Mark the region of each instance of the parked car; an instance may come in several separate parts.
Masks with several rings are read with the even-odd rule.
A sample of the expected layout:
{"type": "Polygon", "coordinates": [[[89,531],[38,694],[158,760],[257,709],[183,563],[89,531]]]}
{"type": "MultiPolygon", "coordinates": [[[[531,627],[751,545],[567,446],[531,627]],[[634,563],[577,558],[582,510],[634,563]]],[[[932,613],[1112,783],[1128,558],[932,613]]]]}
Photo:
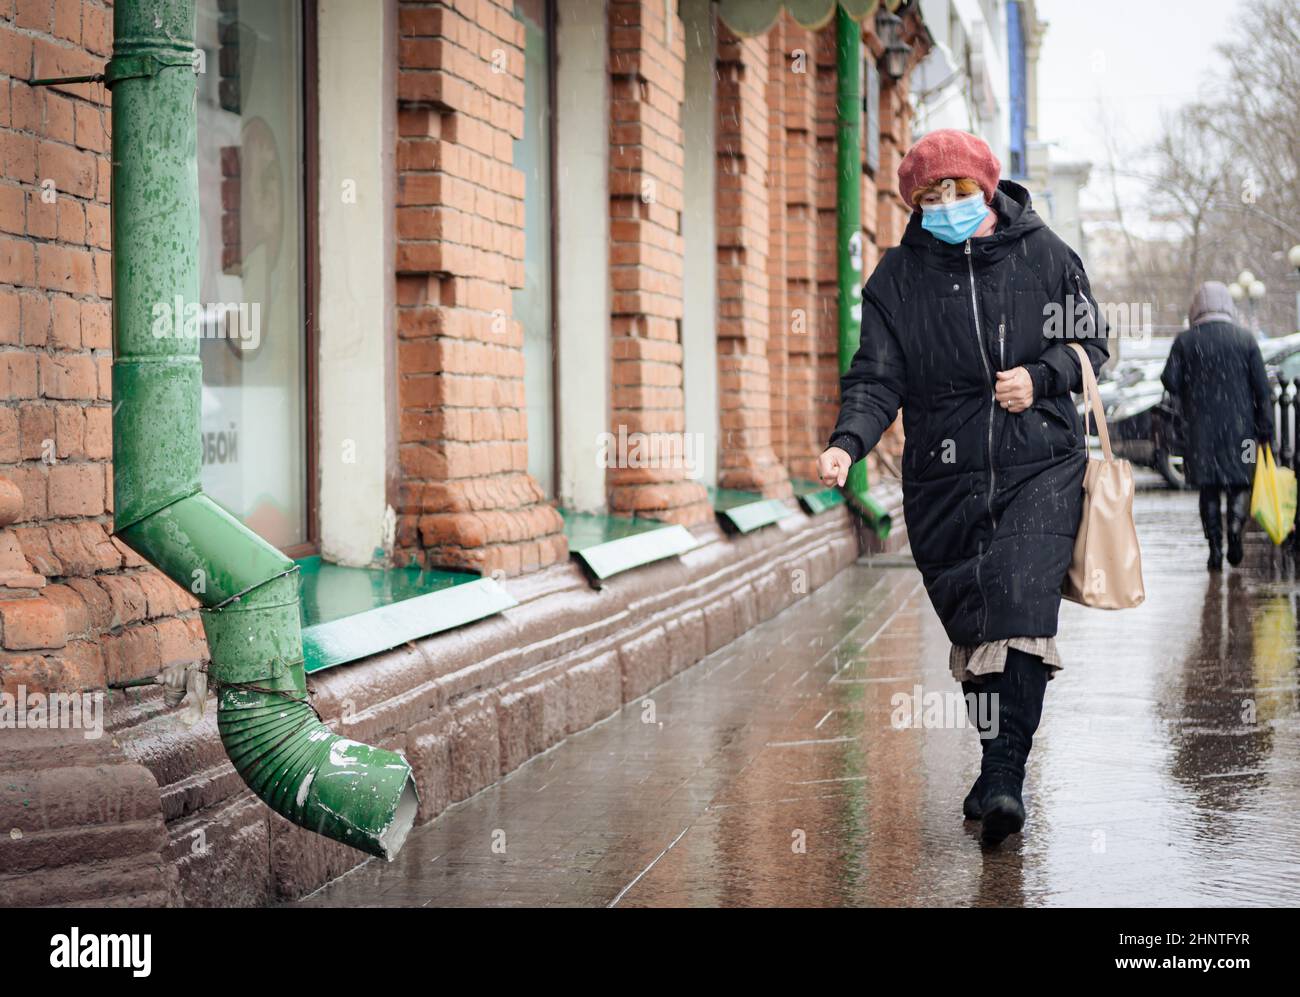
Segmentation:
{"type": "MultiPolygon", "coordinates": [[[[1099,390],[1115,455],[1157,471],[1171,487],[1180,489],[1186,486],[1182,459],[1183,441],[1182,417],[1178,401],[1166,392],[1160,379],[1172,344],[1172,337],[1159,337],[1140,347],[1128,344],[1121,359],[1104,372],[1099,382],[1099,390]]],[[[1300,333],[1262,340],[1260,346],[1270,381],[1276,383],[1279,377],[1289,383],[1300,376],[1300,333]]],[[[1078,399],[1079,412],[1082,416],[1082,401],[1078,399]]]]}
{"type": "Polygon", "coordinates": [[[1260,343],[1261,351],[1271,378],[1275,380],[1279,377],[1287,383],[1293,382],[1300,374],[1300,332],[1292,335],[1265,340],[1260,343]]]}

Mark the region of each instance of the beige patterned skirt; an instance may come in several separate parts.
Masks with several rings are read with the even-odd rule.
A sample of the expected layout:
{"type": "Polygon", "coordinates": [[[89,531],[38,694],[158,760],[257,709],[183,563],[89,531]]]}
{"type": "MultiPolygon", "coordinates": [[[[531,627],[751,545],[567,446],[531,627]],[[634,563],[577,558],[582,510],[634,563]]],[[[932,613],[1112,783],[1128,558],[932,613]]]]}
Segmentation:
{"type": "Polygon", "coordinates": [[[1049,680],[1063,667],[1054,637],[1014,637],[972,645],[953,645],[950,651],[950,670],[956,681],[966,681],[983,675],[1003,672],[1008,649],[1015,648],[1029,654],[1039,656],[1050,669],[1049,680]]]}

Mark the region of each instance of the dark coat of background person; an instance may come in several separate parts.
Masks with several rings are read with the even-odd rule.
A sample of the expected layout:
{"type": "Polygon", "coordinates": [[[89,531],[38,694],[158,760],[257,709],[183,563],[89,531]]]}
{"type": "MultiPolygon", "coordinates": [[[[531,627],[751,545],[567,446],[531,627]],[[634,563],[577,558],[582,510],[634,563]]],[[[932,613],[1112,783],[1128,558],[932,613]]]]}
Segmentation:
{"type": "Polygon", "coordinates": [[[1246,487],[1253,483],[1257,449],[1251,442],[1272,439],[1273,425],[1271,390],[1259,347],[1250,332],[1224,319],[1199,322],[1176,336],[1161,378],[1164,385],[1180,401],[1184,427],[1184,470],[1189,486],[1246,487]]]}
{"type": "Polygon", "coordinates": [[[841,383],[841,409],[830,443],[844,448],[856,462],[872,449],[902,407],[905,437],[902,471],[905,515],[912,552],[930,598],[951,642],[969,644],[1018,636],[1056,635],[1062,582],[1069,565],[1082,508],[1082,483],[1087,457],[1081,422],[1069,392],[1081,390],[1081,369],[1068,339],[1081,341],[1096,373],[1108,358],[1105,320],[1099,314],[1079,257],[1039,218],[1024,187],[1003,179],[991,202],[1000,224],[993,235],[951,246],[921,229],[919,212],[912,215],[900,246],[888,249],[863,289],[861,343],[841,383]],[[1032,407],[1012,414],[993,400],[994,371],[1026,366],[1035,386],[1032,407]],[[1049,306],[1056,304],[1058,321],[1051,325],[1049,306]]]}

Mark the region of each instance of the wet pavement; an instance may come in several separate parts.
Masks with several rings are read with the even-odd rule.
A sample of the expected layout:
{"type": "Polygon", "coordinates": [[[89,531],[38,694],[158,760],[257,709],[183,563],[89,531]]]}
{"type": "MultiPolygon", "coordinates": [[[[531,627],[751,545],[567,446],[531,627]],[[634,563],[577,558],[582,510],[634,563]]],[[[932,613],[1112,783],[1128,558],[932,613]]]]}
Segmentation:
{"type": "Polygon", "coordinates": [[[600,724],[569,739],[414,833],[394,864],[370,862],[301,902],[311,906],[574,905],[652,906],[1027,905],[1300,905],[1300,698],[1297,682],[1297,586],[1257,532],[1251,536],[1246,566],[1212,577],[1207,571],[1194,494],[1147,487],[1136,501],[1148,600],[1139,609],[1108,613],[1064,603],[1058,641],[1066,666],[1050,684],[1026,784],[1027,827],[994,852],[980,850],[977,824],[962,822],[961,799],[978,771],[979,747],[947,670],[948,644],[913,567],[899,560],[854,565],[820,590],[600,724]],[[922,726],[898,726],[894,696],[920,692],[922,726]]]}

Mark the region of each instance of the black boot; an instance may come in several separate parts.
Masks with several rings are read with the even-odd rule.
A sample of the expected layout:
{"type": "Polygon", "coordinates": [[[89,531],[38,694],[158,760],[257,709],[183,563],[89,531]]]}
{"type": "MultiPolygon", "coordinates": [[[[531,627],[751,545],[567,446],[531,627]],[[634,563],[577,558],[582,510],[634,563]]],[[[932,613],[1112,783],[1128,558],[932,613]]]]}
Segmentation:
{"type": "Polygon", "coordinates": [[[974,783],[963,801],[963,815],[965,819],[973,821],[982,819],[983,814],[983,779],[982,774],[974,783]]]}
{"type": "Polygon", "coordinates": [[[1211,571],[1219,571],[1222,565],[1222,527],[1220,507],[1220,489],[1216,486],[1202,486],[1199,493],[1199,508],[1204,533],[1209,545],[1209,556],[1206,568],[1211,571]]]}
{"type": "Polygon", "coordinates": [[[984,783],[981,840],[987,846],[996,846],[1009,835],[1020,831],[1025,819],[1022,792],[1026,763],[1041,716],[1049,669],[1039,657],[1014,649],[1009,650],[1001,680],[994,687],[997,694],[997,736],[986,742],[981,774],[984,783]]]}
{"type": "Polygon", "coordinates": [[[1227,505],[1227,526],[1228,540],[1227,557],[1229,564],[1235,567],[1241,563],[1244,554],[1242,540],[1245,525],[1249,515],[1249,510],[1251,490],[1248,486],[1230,489],[1227,505]]]}
{"type": "MultiPolygon", "coordinates": [[[[989,741],[987,734],[988,723],[981,724],[978,695],[993,688],[1000,676],[992,674],[985,683],[962,681],[962,688],[966,701],[968,714],[972,723],[979,731],[982,754],[986,749],[989,741]]],[[[963,801],[962,809],[965,820],[981,820],[983,813],[983,803],[982,799],[984,783],[983,768],[983,761],[981,761],[981,774],[974,783],[963,801]]],[[[985,718],[990,715],[987,706],[984,711],[985,718]]]]}

